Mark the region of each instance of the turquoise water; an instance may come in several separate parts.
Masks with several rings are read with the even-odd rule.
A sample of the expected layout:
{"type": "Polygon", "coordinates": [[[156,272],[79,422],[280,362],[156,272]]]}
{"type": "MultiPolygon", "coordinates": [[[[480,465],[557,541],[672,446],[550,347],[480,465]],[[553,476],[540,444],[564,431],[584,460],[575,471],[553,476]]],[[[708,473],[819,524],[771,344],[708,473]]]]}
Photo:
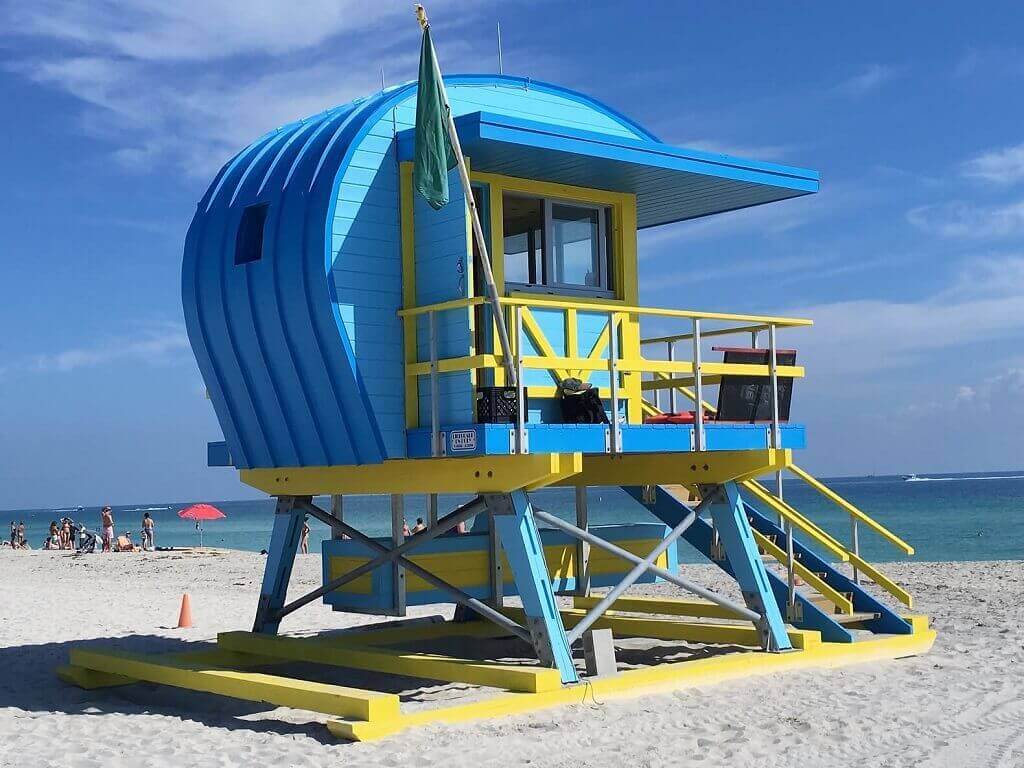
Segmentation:
{"type": "MultiPolygon", "coordinates": [[[[1024,472],[987,475],[934,475],[925,481],[907,482],[898,477],[837,478],[826,481],[835,490],[916,547],[915,560],[936,561],[1024,559],[1024,472]]],[[[268,547],[275,502],[269,500],[213,502],[228,518],[205,524],[204,543],[211,546],[257,551],[268,547]]],[[[131,530],[138,543],[143,512],[148,509],[156,522],[157,546],[181,546],[199,543],[193,523],[177,519],[177,511],[187,504],[153,502],[114,507],[116,531],[131,530]]],[[[797,480],[785,482],[784,493],[787,500],[843,542],[849,542],[849,517],[797,480]]],[[[590,524],[651,521],[649,514],[618,488],[594,488],[590,490],[590,524]]],[[[99,526],[99,508],[91,507],[80,513],[52,510],[12,510],[0,513],[0,534],[6,539],[10,520],[25,521],[28,541],[34,549],[41,545],[51,520],[69,514],[96,531],[99,526]]],[[[386,497],[351,496],[345,499],[345,520],[372,535],[386,535],[390,522],[390,500],[386,497]]],[[[531,494],[534,503],[567,519],[574,519],[574,494],[572,489],[548,489],[531,494]]],[[[861,552],[868,560],[885,561],[906,559],[883,539],[861,526],[861,552]]],[[[426,501],[421,495],[406,498],[406,516],[411,527],[419,516],[426,517],[426,501]]],[[[329,533],[325,527],[311,518],[311,550],[329,533]]],[[[442,497],[442,513],[464,499],[457,497],[442,497]]],[[[699,560],[683,543],[679,555],[686,561],[699,560]]],[[[317,501],[327,507],[326,498],[317,501]]]]}

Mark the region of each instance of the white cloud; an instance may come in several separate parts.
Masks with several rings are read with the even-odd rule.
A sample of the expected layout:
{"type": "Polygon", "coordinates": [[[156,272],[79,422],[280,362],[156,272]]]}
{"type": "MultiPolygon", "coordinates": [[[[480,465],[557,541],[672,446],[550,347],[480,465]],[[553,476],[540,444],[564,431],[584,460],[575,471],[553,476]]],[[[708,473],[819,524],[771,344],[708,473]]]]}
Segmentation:
{"type": "Polygon", "coordinates": [[[987,151],[969,159],[962,164],[961,171],[964,176],[1001,186],[1007,186],[1024,181],[1024,142],[1018,145],[987,151]]]}
{"type": "Polygon", "coordinates": [[[968,260],[951,285],[917,302],[901,302],[878,299],[865,299],[798,307],[785,311],[786,315],[812,318],[815,324],[811,329],[786,332],[786,337],[798,346],[813,370],[812,377],[882,381],[879,372],[919,366],[924,358],[940,351],[948,352],[949,360],[941,365],[941,371],[955,370],[953,362],[956,348],[977,348],[987,342],[1024,338],[1024,254],[968,260]]]}
{"type": "Polygon", "coordinates": [[[834,93],[847,96],[861,96],[877,90],[895,76],[896,70],[891,67],[875,63],[870,65],[863,71],[841,82],[832,89],[834,93]]]}
{"type": "Polygon", "coordinates": [[[203,61],[249,54],[278,55],[313,47],[335,36],[360,32],[391,22],[397,28],[406,27],[415,35],[416,27],[410,4],[387,2],[369,4],[352,0],[304,0],[298,3],[282,3],[278,0],[250,0],[243,5],[207,0],[178,0],[172,4],[147,0],[96,0],[86,3],[64,0],[44,0],[10,5],[6,14],[9,27],[26,34],[141,61],[203,61]]]}
{"type": "Polygon", "coordinates": [[[128,336],[110,337],[95,345],[70,348],[56,352],[39,354],[10,364],[0,371],[9,374],[16,372],[63,373],[115,363],[131,362],[152,365],[162,365],[188,359],[190,347],[184,328],[179,324],[165,324],[128,336]]]}
{"type": "MultiPolygon", "coordinates": [[[[9,50],[7,69],[37,83],[68,92],[84,104],[79,119],[83,133],[113,143],[112,157],[128,170],[150,171],[168,162],[196,177],[208,179],[232,154],[265,132],[286,123],[379,90],[382,66],[389,85],[415,77],[420,34],[410,7],[403,3],[364,4],[339,0],[316,0],[290,4],[261,0],[241,6],[221,0],[193,0],[165,5],[149,0],[87,3],[46,0],[7,8],[4,39],[9,50]]],[[[493,42],[454,32],[480,15],[477,8],[446,13],[447,0],[431,7],[443,33],[434,35],[446,71],[473,69],[481,50],[493,42]]]]}
{"type": "Polygon", "coordinates": [[[987,414],[1005,415],[1009,413],[1024,414],[1024,368],[1012,367],[1003,372],[987,378],[972,386],[963,385],[958,388],[953,404],[963,405],[975,411],[987,414]]]}
{"type": "Polygon", "coordinates": [[[999,205],[985,206],[959,201],[915,207],[907,212],[906,217],[911,224],[925,232],[945,238],[980,239],[993,239],[1013,237],[1024,235],[1024,200],[999,205]]]}

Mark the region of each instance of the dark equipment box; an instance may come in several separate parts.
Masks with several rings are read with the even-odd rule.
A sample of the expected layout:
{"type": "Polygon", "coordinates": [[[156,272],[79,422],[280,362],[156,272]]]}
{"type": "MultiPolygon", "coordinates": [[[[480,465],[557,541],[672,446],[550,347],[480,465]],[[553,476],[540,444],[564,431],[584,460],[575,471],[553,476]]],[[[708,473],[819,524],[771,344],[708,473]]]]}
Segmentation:
{"type": "MultiPolygon", "coordinates": [[[[518,409],[517,388],[505,386],[483,386],[476,389],[476,417],[478,423],[518,423],[518,409]]],[[[528,421],[528,402],[527,391],[524,386],[523,390],[524,404],[524,420],[528,421]]]]}

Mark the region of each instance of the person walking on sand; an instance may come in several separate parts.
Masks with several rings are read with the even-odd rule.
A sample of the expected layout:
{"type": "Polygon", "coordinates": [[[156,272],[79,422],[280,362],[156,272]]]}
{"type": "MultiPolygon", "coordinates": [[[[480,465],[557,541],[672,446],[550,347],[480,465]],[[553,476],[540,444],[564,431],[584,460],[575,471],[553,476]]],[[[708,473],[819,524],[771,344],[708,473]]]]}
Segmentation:
{"type": "Polygon", "coordinates": [[[102,541],[102,552],[113,552],[112,547],[114,536],[114,523],[111,506],[103,506],[101,513],[102,541]]]}
{"type": "Polygon", "coordinates": [[[300,537],[300,552],[303,554],[308,554],[308,548],[310,528],[308,524],[308,516],[305,516],[303,522],[300,537]]]}
{"type": "Polygon", "coordinates": [[[18,538],[18,529],[16,523],[12,520],[10,524],[10,543],[12,548],[17,548],[18,538]]]}
{"type": "Polygon", "coordinates": [[[149,512],[145,512],[142,522],[142,549],[145,551],[152,551],[155,549],[154,540],[154,533],[155,523],[149,512]]]}

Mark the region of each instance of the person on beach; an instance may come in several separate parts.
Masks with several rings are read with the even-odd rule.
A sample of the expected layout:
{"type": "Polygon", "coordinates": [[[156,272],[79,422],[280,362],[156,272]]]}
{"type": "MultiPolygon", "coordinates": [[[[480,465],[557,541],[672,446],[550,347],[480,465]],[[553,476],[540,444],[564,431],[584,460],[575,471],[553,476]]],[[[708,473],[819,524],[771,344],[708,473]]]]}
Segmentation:
{"type": "Polygon", "coordinates": [[[15,521],[12,520],[10,524],[10,546],[13,548],[17,548],[17,541],[18,543],[17,532],[18,530],[15,521]]]}
{"type": "Polygon", "coordinates": [[[69,519],[65,517],[62,520],[60,535],[60,543],[61,549],[73,549],[71,527],[69,519]]]}
{"type": "Polygon", "coordinates": [[[308,544],[310,529],[308,522],[308,516],[304,517],[300,538],[300,552],[303,554],[308,554],[308,544]]]}
{"type": "Polygon", "coordinates": [[[417,518],[417,521],[411,532],[412,534],[416,534],[424,530],[426,530],[426,526],[424,522],[423,518],[417,518]]]}
{"type": "Polygon", "coordinates": [[[23,520],[19,522],[17,532],[17,536],[18,548],[26,548],[26,528],[23,520]]]}
{"type": "Polygon", "coordinates": [[[55,520],[51,522],[49,529],[49,534],[44,544],[45,549],[61,549],[60,534],[57,522],[55,520]]]}
{"type": "Polygon", "coordinates": [[[114,538],[114,523],[111,506],[103,506],[101,513],[102,543],[101,551],[106,552],[113,552],[112,546],[114,538]]]}
{"type": "Polygon", "coordinates": [[[154,542],[154,533],[155,523],[149,512],[145,512],[142,522],[142,549],[145,551],[151,551],[155,549],[154,542]]]}

